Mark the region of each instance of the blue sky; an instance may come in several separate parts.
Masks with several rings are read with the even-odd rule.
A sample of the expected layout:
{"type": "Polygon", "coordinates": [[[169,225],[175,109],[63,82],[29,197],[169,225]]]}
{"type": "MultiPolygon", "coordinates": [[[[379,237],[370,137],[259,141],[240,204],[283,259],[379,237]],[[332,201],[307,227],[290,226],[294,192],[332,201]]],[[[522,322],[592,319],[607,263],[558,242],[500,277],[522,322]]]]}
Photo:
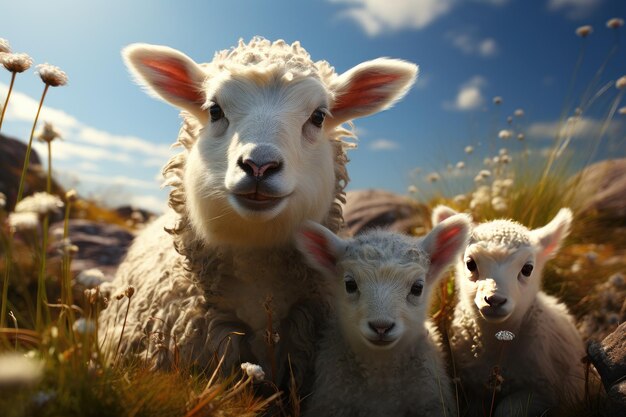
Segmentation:
{"type": "MultiPolygon", "coordinates": [[[[173,151],[168,149],[179,129],[177,110],[144,94],[130,79],[120,57],[121,47],[134,42],[164,44],[181,50],[199,62],[209,61],[215,52],[257,35],[272,39],[299,40],[315,59],[326,59],[341,73],[360,62],[382,56],[400,58],[420,64],[421,77],[406,98],[389,111],[356,121],[360,147],[350,154],[351,189],[376,187],[402,192],[417,178],[468,157],[463,150],[466,145],[486,148],[516,109],[524,109],[524,116],[515,120],[516,131],[525,132],[530,147],[547,147],[558,123],[583,40],[573,33],[578,26],[590,23],[595,31],[588,39],[573,96],[579,98],[616,42],[626,42],[624,32],[605,28],[608,18],[626,16],[625,0],[420,0],[214,1],[116,0],[100,1],[58,0],[54,1],[3,1],[0,5],[0,37],[8,39],[14,52],[26,52],[38,63],[48,62],[61,67],[69,75],[70,85],[51,90],[42,119],[54,122],[66,141],[53,144],[54,166],[64,183],[77,186],[83,194],[100,197],[113,206],[127,201],[157,210],[164,206],[166,190],[159,190],[158,172],[173,151]],[[496,109],[492,103],[493,96],[503,96],[503,104],[496,109]],[[416,178],[414,167],[422,168],[416,178]]],[[[32,71],[19,75],[2,133],[26,138],[43,85],[32,71]]],[[[618,92],[612,87],[593,104],[580,127],[579,137],[595,130],[618,92]]],[[[626,51],[622,48],[612,57],[592,91],[626,74],[626,51]]],[[[607,129],[607,138],[623,145],[610,153],[624,156],[624,115],[607,129]]],[[[4,96],[10,78],[9,73],[0,71],[0,97],[4,96]]]]}

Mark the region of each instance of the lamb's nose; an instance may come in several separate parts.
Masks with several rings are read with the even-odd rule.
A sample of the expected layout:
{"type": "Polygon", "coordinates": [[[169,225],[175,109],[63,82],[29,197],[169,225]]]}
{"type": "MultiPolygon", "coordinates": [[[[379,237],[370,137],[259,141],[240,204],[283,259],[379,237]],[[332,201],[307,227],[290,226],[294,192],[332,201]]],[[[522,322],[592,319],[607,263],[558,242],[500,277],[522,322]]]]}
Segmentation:
{"type": "Polygon", "coordinates": [[[372,321],[368,322],[369,327],[376,333],[380,336],[383,336],[387,334],[395,327],[395,323],[394,322],[379,320],[375,320],[377,321],[372,321]]]}
{"type": "Polygon", "coordinates": [[[484,297],[484,300],[489,306],[494,307],[499,307],[506,303],[507,299],[507,298],[494,294],[488,297],[484,297]]]}
{"type": "Polygon", "coordinates": [[[281,170],[281,165],[280,163],[276,161],[262,162],[256,162],[249,158],[245,159],[240,159],[238,162],[238,166],[248,175],[260,179],[264,176],[268,176],[281,170]]]}

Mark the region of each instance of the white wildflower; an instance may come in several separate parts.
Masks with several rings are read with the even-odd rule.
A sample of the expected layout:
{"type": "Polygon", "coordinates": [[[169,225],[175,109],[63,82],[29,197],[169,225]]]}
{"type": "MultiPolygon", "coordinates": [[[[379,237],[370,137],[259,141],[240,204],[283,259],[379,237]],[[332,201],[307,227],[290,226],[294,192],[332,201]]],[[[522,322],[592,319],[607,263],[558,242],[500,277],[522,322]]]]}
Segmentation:
{"type": "Polygon", "coordinates": [[[72,327],[75,332],[82,335],[91,335],[95,334],[96,327],[94,321],[83,318],[80,318],[74,322],[72,327]]]}
{"type": "Polygon", "coordinates": [[[509,130],[503,129],[498,133],[498,137],[501,139],[505,140],[510,138],[512,136],[512,132],[509,130]]]}
{"type": "Polygon", "coordinates": [[[19,232],[36,230],[39,225],[39,218],[37,214],[32,212],[28,212],[18,213],[14,212],[9,215],[8,220],[9,227],[11,228],[12,232],[19,232]]]}
{"type": "Polygon", "coordinates": [[[265,374],[261,366],[247,362],[241,364],[241,368],[247,375],[255,380],[259,381],[264,379],[265,378],[265,374]]]}
{"type": "Polygon", "coordinates": [[[512,160],[512,158],[508,155],[504,155],[500,157],[500,163],[505,164],[509,164],[512,160]]]}
{"type": "Polygon", "coordinates": [[[625,88],[626,86],[626,75],[621,77],[615,83],[616,88],[621,89],[625,88]]]}
{"type": "Polygon", "coordinates": [[[576,35],[582,38],[584,38],[593,33],[593,29],[592,26],[588,25],[584,25],[577,28],[575,32],[576,32],[576,35]]]}
{"type": "Polygon", "coordinates": [[[492,164],[492,159],[487,157],[485,159],[484,157],[483,163],[485,166],[490,167],[492,164]]]}
{"type": "Polygon", "coordinates": [[[498,96],[497,96],[493,98],[493,103],[497,105],[500,105],[501,104],[503,100],[502,101],[502,97],[498,96]]]}
{"type": "Polygon", "coordinates": [[[498,332],[495,335],[496,339],[500,340],[501,341],[511,341],[515,338],[515,334],[507,330],[503,330],[498,332]]]}
{"type": "Polygon", "coordinates": [[[457,161],[456,168],[459,170],[463,170],[465,167],[465,163],[463,161],[459,161],[458,163],[457,161]]]}
{"type": "Polygon", "coordinates": [[[65,200],[72,203],[77,201],[78,197],[77,191],[74,189],[69,189],[65,194],[65,200]]]}
{"type": "Polygon", "coordinates": [[[495,166],[496,165],[500,163],[500,158],[499,156],[494,156],[496,157],[493,157],[492,162],[495,166]]]}
{"type": "Polygon", "coordinates": [[[61,138],[60,134],[54,127],[51,123],[45,122],[42,130],[38,132],[36,136],[40,141],[45,142],[51,142],[57,138],[61,138]]]}
{"type": "MultiPolygon", "coordinates": [[[[70,238],[63,238],[60,243],[57,249],[61,255],[67,256],[72,255],[78,253],[79,249],[78,246],[77,246],[72,243],[70,238]]],[[[62,232],[60,233],[63,233],[62,229],[56,229],[62,232]]]]}
{"type": "Polygon", "coordinates": [[[479,187],[473,194],[472,192],[472,198],[470,202],[470,208],[473,210],[480,206],[488,205],[490,201],[490,188],[484,185],[479,187]]]}
{"type": "Polygon", "coordinates": [[[499,155],[502,156],[502,155],[506,155],[508,154],[508,150],[505,148],[501,148],[499,151],[499,155]]]}
{"type": "Polygon", "coordinates": [[[45,63],[37,66],[37,73],[45,84],[52,87],[63,86],[67,84],[68,78],[65,72],[58,67],[45,63]]]}
{"type": "Polygon", "coordinates": [[[509,125],[512,124],[513,120],[513,117],[512,116],[508,116],[507,118],[507,122],[509,125]]]}
{"type": "Polygon", "coordinates": [[[88,288],[96,287],[101,284],[105,281],[103,272],[96,268],[91,268],[80,272],[76,278],[76,282],[88,288]]]}
{"type": "Polygon", "coordinates": [[[427,180],[432,183],[439,181],[441,178],[441,177],[438,173],[434,172],[433,172],[429,174],[428,173],[427,180]]]}
{"type": "Polygon", "coordinates": [[[612,18],[608,20],[606,24],[607,28],[613,29],[617,29],[623,26],[624,24],[624,20],[620,18],[612,18]]]}
{"type": "Polygon", "coordinates": [[[461,205],[466,203],[467,201],[467,196],[463,194],[459,194],[454,197],[453,200],[455,203],[461,205]]]}
{"type": "Polygon", "coordinates": [[[492,199],[491,204],[494,210],[500,212],[504,211],[506,210],[508,206],[506,202],[502,197],[499,196],[492,199]]]}
{"type": "Polygon", "coordinates": [[[514,183],[513,179],[508,178],[501,181],[501,184],[503,188],[510,188],[512,187],[514,183]]]}
{"type": "Polygon", "coordinates": [[[519,141],[523,141],[525,139],[525,135],[523,133],[519,133],[517,136],[517,138],[519,141]]]}
{"type": "Polygon", "coordinates": [[[39,359],[33,358],[28,358],[21,354],[12,352],[10,353],[4,353],[0,355],[0,385],[3,389],[12,388],[28,387],[36,385],[42,379],[44,369],[43,364],[39,359]]]}
{"type": "Polygon", "coordinates": [[[520,108],[521,109],[516,109],[514,112],[514,116],[520,118],[524,116],[525,114],[524,110],[520,108]]]}
{"type": "Polygon", "coordinates": [[[31,67],[32,63],[32,59],[29,55],[22,53],[5,53],[2,58],[2,65],[9,71],[15,73],[21,73],[27,70],[31,67]]]}
{"type": "Polygon", "coordinates": [[[0,192],[0,209],[4,209],[6,206],[6,196],[5,194],[0,192]]]}
{"type": "Polygon", "coordinates": [[[474,147],[469,145],[465,147],[464,151],[468,154],[472,154],[474,150],[474,147]]]}
{"type": "Polygon", "coordinates": [[[410,185],[407,190],[409,194],[410,193],[413,194],[418,192],[418,188],[414,185],[410,185]]]}
{"type": "Polygon", "coordinates": [[[49,194],[45,192],[38,192],[25,198],[16,205],[15,212],[33,212],[42,215],[58,212],[63,206],[63,203],[58,196],[49,194]]]}
{"type": "Polygon", "coordinates": [[[484,178],[487,178],[491,176],[491,172],[488,170],[481,170],[478,175],[484,178]]]}
{"type": "Polygon", "coordinates": [[[5,38],[0,38],[0,54],[3,53],[11,53],[11,49],[8,40],[4,39],[5,38]]]}

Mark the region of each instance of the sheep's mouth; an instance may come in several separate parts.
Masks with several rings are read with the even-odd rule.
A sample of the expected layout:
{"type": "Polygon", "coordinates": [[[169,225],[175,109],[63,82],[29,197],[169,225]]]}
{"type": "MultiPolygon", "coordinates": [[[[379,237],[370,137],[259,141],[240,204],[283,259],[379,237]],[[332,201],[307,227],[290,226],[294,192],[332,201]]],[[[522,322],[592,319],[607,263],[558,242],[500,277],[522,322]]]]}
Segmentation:
{"type": "Polygon", "coordinates": [[[480,309],[479,310],[484,319],[488,321],[495,322],[500,322],[504,321],[512,314],[508,311],[498,308],[485,307],[480,309]]]}
{"type": "Polygon", "coordinates": [[[377,338],[375,339],[367,338],[367,341],[371,344],[377,347],[389,347],[395,343],[397,339],[385,339],[377,338]]]}
{"type": "Polygon", "coordinates": [[[251,192],[253,193],[241,194],[234,194],[234,197],[239,204],[245,208],[249,210],[258,211],[268,210],[272,209],[282,202],[287,196],[273,196],[257,192],[251,192]]]}

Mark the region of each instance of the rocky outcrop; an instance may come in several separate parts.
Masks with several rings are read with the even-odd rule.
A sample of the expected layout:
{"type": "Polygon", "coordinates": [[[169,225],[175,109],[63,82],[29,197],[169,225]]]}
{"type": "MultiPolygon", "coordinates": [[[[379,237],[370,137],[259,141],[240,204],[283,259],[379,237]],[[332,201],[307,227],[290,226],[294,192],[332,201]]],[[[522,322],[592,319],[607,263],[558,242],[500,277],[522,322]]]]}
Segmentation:
{"type": "Polygon", "coordinates": [[[571,181],[578,181],[576,188],[576,196],[580,207],[577,211],[579,215],[595,213],[606,214],[612,217],[626,217],[626,158],[614,159],[598,162],[587,167],[574,177],[571,181]]]}

